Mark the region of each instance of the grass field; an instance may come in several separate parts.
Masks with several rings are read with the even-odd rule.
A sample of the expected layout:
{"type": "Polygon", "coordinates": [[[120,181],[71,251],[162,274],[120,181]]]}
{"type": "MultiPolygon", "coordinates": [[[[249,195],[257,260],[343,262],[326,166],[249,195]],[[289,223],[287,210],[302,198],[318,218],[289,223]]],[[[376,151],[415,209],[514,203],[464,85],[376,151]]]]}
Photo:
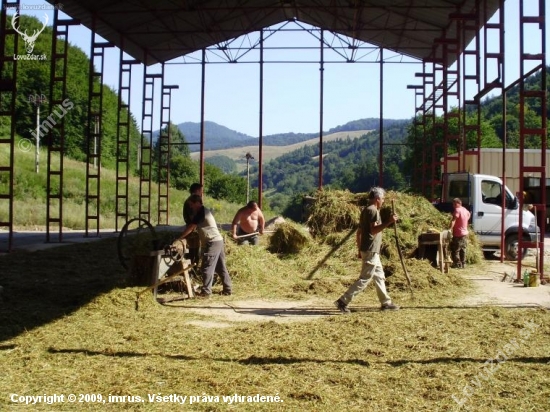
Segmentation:
{"type": "MultiPolygon", "coordinates": [[[[0,410],[81,411],[125,410],[140,411],[191,410],[204,411],[460,411],[547,411],[550,397],[548,382],[550,328],[548,311],[539,309],[484,307],[463,307],[459,301],[472,290],[467,282],[460,281],[460,270],[443,276],[435,270],[429,283],[416,282],[432,269],[429,265],[411,267],[414,295],[390,282],[390,294],[404,309],[389,313],[379,311],[374,291],[370,287],[352,303],[352,315],[339,315],[332,303],[357,276],[360,262],[350,258],[351,244],[334,252],[328,246],[314,243],[299,255],[277,256],[266,250],[265,237],[259,247],[237,247],[228,240],[226,251],[235,293],[229,297],[216,296],[209,300],[184,300],[173,306],[155,304],[149,294],[143,297],[138,311],[134,310],[135,293],[143,288],[127,286],[128,277],[117,260],[115,238],[30,253],[18,252],[0,257],[0,285],[4,286],[0,307],[0,410]],[[302,314],[306,321],[282,322],[278,319],[238,322],[222,321],[192,309],[219,305],[234,312],[234,305],[260,301],[277,306],[281,301],[299,304],[314,300],[316,309],[302,314]],[[21,405],[25,396],[65,395],[64,403],[21,405]],[[77,395],[75,404],[66,401],[69,394],[77,395]],[[202,327],[217,321],[225,327],[202,327]]],[[[474,265],[467,270],[483,272],[483,265],[474,265]]]]}
{"type": "MultiPolygon", "coordinates": [[[[45,230],[46,222],[47,152],[43,147],[40,154],[41,164],[39,173],[35,173],[35,154],[33,150],[22,150],[23,145],[17,144],[14,153],[14,183],[13,222],[15,230],[45,230]]],[[[62,211],[63,227],[73,229],[84,229],[86,225],[86,163],[65,158],[63,164],[63,204],[62,211]]],[[[90,230],[94,231],[99,226],[100,230],[115,228],[115,217],[117,189],[116,185],[117,177],[115,170],[102,166],[100,188],[100,209],[98,220],[88,220],[90,230]]],[[[149,211],[149,221],[155,225],[159,223],[164,224],[165,214],[159,221],[158,206],[159,185],[153,182],[149,185],[142,184],[142,195],[149,194],[151,201],[148,209],[146,196],[142,199],[141,212],[149,211]]],[[[183,225],[182,206],[188,195],[187,191],[169,188],[168,225],[183,225]]],[[[240,205],[205,197],[205,203],[214,213],[218,222],[230,222],[240,205]]],[[[129,173],[128,188],[128,219],[140,216],[140,178],[129,173]]],[[[0,221],[8,221],[9,210],[7,200],[0,201],[0,221]]],[[[0,179],[0,189],[2,193],[8,193],[7,174],[2,174],[4,180],[0,179]]],[[[4,146],[0,152],[0,164],[8,164],[8,152],[4,146]]],[[[58,204],[53,201],[51,216],[58,216],[58,204]]],[[[52,166],[60,163],[55,152],[52,156],[52,166]]],[[[122,228],[126,220],[119,217],[118,230],[122,228]]],[[[95,214],[93,200],[90,204],[91,215],[95,214]]],[[[92,181],[90,191],[94,193],[96,181],[92,181]]],[[[119,194],[123,193],[124,185],[117,190],[119,194]]],[[[121,201],[119,211],[125,210],[121,201]]],[[[53,178],[54,186],[58,180],[53,178]]]]}

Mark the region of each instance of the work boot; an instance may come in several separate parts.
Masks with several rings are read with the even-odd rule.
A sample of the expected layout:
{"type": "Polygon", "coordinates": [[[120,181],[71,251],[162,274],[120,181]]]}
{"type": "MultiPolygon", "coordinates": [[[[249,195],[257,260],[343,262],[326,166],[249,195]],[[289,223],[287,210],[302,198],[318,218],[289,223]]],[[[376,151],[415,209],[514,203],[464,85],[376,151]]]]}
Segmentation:
{"type": "Polygon", "coordinates": [[[351,312],[347,305],[340,299],[334,302],[334,303],[338,310],[344,314],[348,314],[351,313],[351,312]]]}
{"type": "Polygon", "coordinates": [[[197,298],[206,299],[210,299],[211,295],[203,290],[199,291],[201,292],[195,294],[196,299],[197,298]]]}
{"type": "Polygon", "coordinates": [[[381,310],[399,310],[400,308],[400,306],[396,305],[391,302],[387,303],[386,303],[381,306],[381,310]]]}

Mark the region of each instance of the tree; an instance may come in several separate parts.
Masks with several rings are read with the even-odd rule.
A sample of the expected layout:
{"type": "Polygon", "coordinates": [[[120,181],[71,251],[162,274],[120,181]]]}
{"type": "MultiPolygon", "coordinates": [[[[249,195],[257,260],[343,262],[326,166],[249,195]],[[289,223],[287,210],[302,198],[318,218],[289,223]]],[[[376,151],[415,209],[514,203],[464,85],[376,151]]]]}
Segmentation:
{"type": "Polygon", "coordinates": [[[217,167],[227,174],[233,174],[237,172],[237,165],[235,161],[228,157],[223,155],[219,155],[217,156],[213,156],[205,159],[206,162],[217,167]]]}
{"type": "MultiPolygon", "coordinates": [[[[89,145],[88,112],[88,93],[90,60],[82,50],[59,39],[58,51],[67,48],[66,94],[69,104],[65,105],[46,103],[41,105],[41,122],[44,127],[41,139],[44,144],[59,143],[59,134],[56,128],[51,128],[52,120],[58,123],[63,119],[65,132],[64,155],[83,162],[86,158],[88,151],[94,149],[89,145]],[[50,128],[53,141],[46,141],[50,128]],[[51,116],[49,123],[45,123],[47,116],[51,116]]],[[[16,105],[15,109],[16,133],[33,141],[36,129],[36,109],[30,100],[30,96],[43,95],[50,100],[50,80],[51,60],[23,60],[18,64],[16,105]]],[[[101,142],[101,161],[104,166],[113,167],[117,157],[117,132],[118,96],[115,91],[103,84],[102,137],[101,142]]],[[[47,26],[36,40],[33,54],[51,56],[52,28],[47,26]]],[[[130,160],[135,163],[137,148],[141,139],[134,116],[130,116],[130,160]]],[[[30,32],[42,28],[42,23],[39,19],[29,16],[19,16],[20,26],[30,32]]],[[[59,99],[62,95],[58,82],[55,82],[54,96],[59,99]]],[[[24,42],[20,41],[18,45],[18,54],[25,54],[24,42]]],[[[57,60],[56,73],[62,73],[61,61],[57,60]]],[[[13,49],[13,38],[9,35],[7,47],[13,49]]],[[[96,81],[94,89],[99,90],[99,85],[96,81]]],[[[121,114],[127,114],[126,109],[122,109],[121,114]]]]}

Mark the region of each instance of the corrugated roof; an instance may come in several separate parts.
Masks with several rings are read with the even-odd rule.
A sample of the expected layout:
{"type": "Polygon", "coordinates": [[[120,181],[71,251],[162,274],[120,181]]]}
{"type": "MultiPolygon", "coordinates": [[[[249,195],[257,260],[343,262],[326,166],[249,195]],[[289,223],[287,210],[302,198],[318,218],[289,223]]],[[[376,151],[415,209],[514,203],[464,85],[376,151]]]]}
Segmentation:
{"type": "MultiPolygon", "coordinates": [[[[135,0],[124,1],[94,0],[63,0],[63,12],[91,29],[95,26],[96,33],[121,48],[128,54],[148,65],[171,60],[263,28],[293,19],[421,60],[434,60],[449,65],[456,59],[456,53],[449,54],[443,62],[442,48],[435,47],[443,39],[455,39],[457,35],[453,17],[474,13],[477,0],[234,0],[215,1],[211,0],[157,0],[153,1],[135,0]]],[[[492,16],[499,6],[500,0],[486,0],[487,16],[492,16]]],[[[467,31],[465,45],[474,35],[473,31],[467,31]]]]}

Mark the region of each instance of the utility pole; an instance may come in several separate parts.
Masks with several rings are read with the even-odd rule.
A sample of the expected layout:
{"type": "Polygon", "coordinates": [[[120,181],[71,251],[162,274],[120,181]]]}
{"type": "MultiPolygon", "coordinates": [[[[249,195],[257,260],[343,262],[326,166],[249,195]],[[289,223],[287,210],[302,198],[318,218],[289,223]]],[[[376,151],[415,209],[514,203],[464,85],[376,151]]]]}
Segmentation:
{"type": "Polygon", "coordinates": [[[47,98],[44,94],[29,95],[29,101],[33,103],[36,107],[36,134],[35,139],[36,137],[35,147],[36,151],[35,152],[35,173],[39,173],[40,136],[40,106],[43,102],[47,102],[47,98]]]}
{"type": "Polygon", "coordinates": [[[250,182],[250,178],[249,163],[251,159],[254,159],[250,152],[247,152],[245,156],[247,161],[247,188],[246,197],[246,201],[247,205],[249,201],[249,194],[250,182]]]}

